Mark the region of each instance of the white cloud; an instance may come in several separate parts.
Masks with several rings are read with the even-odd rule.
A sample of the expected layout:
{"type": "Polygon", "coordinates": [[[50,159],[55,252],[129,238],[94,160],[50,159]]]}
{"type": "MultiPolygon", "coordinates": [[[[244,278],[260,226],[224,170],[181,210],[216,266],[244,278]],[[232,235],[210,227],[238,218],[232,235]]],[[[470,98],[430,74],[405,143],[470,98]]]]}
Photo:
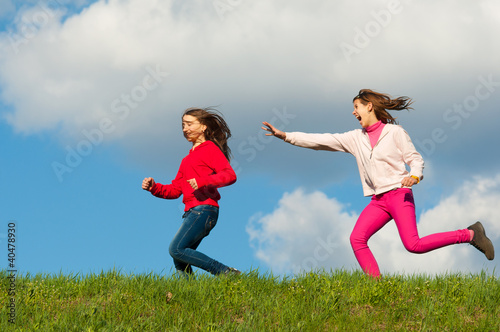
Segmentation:
{"type": "MultiPolygon", "coordinates": [[[[56,14],[44,13],[51,19],[24,38],[23,44],[13,44],[8,34],[2,43],[5,48],[13,48],[2,60],[3,100],[14,105],[15,112],[7,119],[17,130],[29,133],[54,128],[60,124],[69,132],[94,125],[112,112],[110,103],[124,94],[128,94],[141,78],[146,66],[158,66],[171,73],[172,77],[140,105],[140,115],[120,124],[120,130],[126,133],[149,130],[142,119],[157,116],[167,124],[172,118],[169,113],[177,114],[192,103],[225,102],[269,97],[305,74],[318,71],[317,64],[303,61],[300,66],[295,63],[297,56],[305,55],[314,44],[321,45],[321,37],[315,34],[315,28],[302,29],[292,23],[306,19],[305,14],[294,11],[285,11],[277,25],[269,17],[279,9],[262,3],[258,5],[246,4],[237,9],[251,11],[244,16],[226,12],[227,19],[221,20],[214,8],[206,8],[197,1],[196,6],[174,10],[174,1],[150,1],[121,1],[97,2],[81,13],[60,24],[56,14]],[[253,15],[266,13],[257,17],[264,22],[253,22],[253,15]],[[308,36],[308,40],[298,43],[293,39],[308,36]],[[267,32],[277,35],[272,39],[267,32]],[[28,99],[25,91],[30,91],[28,99]]],[[[318,55],[326,55],[324,45],[318,55]]],[[[21,27],[18,36],[23,37],[21,27]]],[[[145,122],[153,126],[155,121],[145,122]]]]}
{"type": "MultiPolygon", "coordinates": [[[[256,256],[274,271],[280,273],[296,272],[313,268],[354,268],[359,269],[349,242],[349,237],[358,215],[336,200],[320,192],[305,193],[301,188],[291,193],[285,193],[278,206],[272,213],[254,216],[247,225],[247,231],[256,256]]],[[[500,248],[500,226],[496,221],[500,212],[500,175],[492,178],[475,178],[467,182],[451,195],[441,200],[435,207],[422,213],[419,218],[418,229],[421,237],[434,233],[465,228],[478,220],[482,222],[490,239],[500,248]]],[[[390,223],[372,237],[369,243],[383,273],[411,273],[441,274],[451,272],[478,272],[486,268],[491,274],[497,266],[498,258],[492,262],[486,260],[484,255],[468,244],[453,245],[420,255],[409,253],[403,247],[394,223],[390,223]]]]}
{"type": "MultiPolygon", "coordinates": [[[[172,73],[170,84],[165,84],[141,106],[141,117],[157,115],[168,120],[164,110],[170,106],[179,107],[198,101],[216,101],[226,103],[236,100],[242,103],[281,97],[291,101],[333,89],[349,92],[349,96],[365,85],[397,86],[401,84],[401,69],[405,67],[404,76],[435,70],[454,70],[474,56],[478,59],[476,66],[466,69],[474,71],[476,76],[483,73],[482,67],[496,64],[494,45],[484,44],[481,54],[471,54],[470,43],[480,40],[474,33],[483,31],[483,27],[475,25],[485,14],[477,9],[479,5],[474,3],[466,7],[431,4],[420,5],[404,2],[395,7],[382,0],[361,11],[354,2],[336,2],[266,1],[214,2],[188,1],[184,4],[174,1],[116,1],[98,2],[61,23],[61,15],[41,11],[40,7],[34,7],[42,24],[37,31],[30,31],[26,44],[18,45],[19,53],[11,52],[2,58],[3,99],[14,105],[15,112],[9,121],[16,129],[27,132],[51,129],[61,123],[70,131],[92,124],[110,112],[110,102],[135,86],[145,67],[158,65],[172,73]],[[342,42],[358,49],[350,65],[339,47],[342,42]],[[357,41],[358,30],[367,40],[357,41]],[[459,44],[453,37],[456,33],[461,36],[459,44]],[[216,3],[225,3],[224,9],[217,8],[216,3]],[[443,38],[433,39],[436,33],[442,34],[443,38]]],[[[122,126],[125,132],[144,131],[143,122],[130,121],[122,126]]],[[[429,77],[412,78],[422,89],[429,77]]],[[[11,42],[5,35],[1,43],[8,48],[11,42]]],[[[33,21],[33,13],[23,13],[26,20],[33,21]]],[[[23,29],[19,25],[17,33],[22,35],[23,29]]],[[[482,6],[487,7],[492,5],[486,1],[482,6]]]]}
{"type": "MultiPolygon", "coordinates": [[[[500,24],[489,11],[495,3],[486,0],[461,4],[401,1],[396,8],[386,1],[365,3],[360,7],[358,1],[243,1],[161,0],[97,1],[69,18],[64,7],[67,2],[60,0],[61,6],[40,7],[34,2],[33,9],[19,12],[17,30],[4,32],[0,37],[0,98],[11,110],[3,116],[16,131],[27,134],[43,132],[54,133],[73,147],[86,136],[81,132],[97,129],[103,119],[110,119],[114,127],[104,136],[105,142],[116,142],[136,159],[150,161],[151,150],[165,149],[165,143],[180,137],[179,116],[183,109],[192,106],[220,105],[233,131],[233,149],[240,163],[246,164],[249,141],[257,136],[261,122],[273,117],[272,109],[285,109],[297,116],[285,129],[290,130],[334,132],[351,129],[357,125],[351,114],[351,98],[361,88],[369,87],[397,95],[406,94],[416,98],[418,109],[404,125],[418,141],[432,139],[430,130],[439,127],[449,136],[447,143],[438,145],[448,151],[462,151],[453,136],[458,132],[442,119],[444,111],[475,92],[479,76],[492,75],[494,82],[500,82],[496,56],[500,51],[500,44],[491,41],[500,24]],[[168,75],[153,89],[145,91],[143,84],[149,68],[158,68],[168,75]],[[348,57],[340,47],[347,43],[358,50],[348,57]]],[[[497,102],[492,93],[475,112],[469,112],[459,129],[475,128],[468,136],[472,145],[476,143],[475,133],[495,132],[494,121],[489,121],[496,113],[497,102]]],[[[262,157],[276,154],[275,148],[260,149],[256,144],[251,151],[262,157]]],[[[293,155],[286,155],[281,162],[292,163],[293,155]]],[[[166,158],[153,164],[169,163],[166,158]]]]}
{"type": "Polygon", "coordinates": [[[291,193],[285,193],[279,204],[278,208],[269,215],[256,215],[252,218],[247,226],[247,231],[250,237],[250,242],[255,251],[257,258],[264,262],[276,272],[290,271],[297,272],[303,269],[314,268],[325,266],[350,266],[354,257],[350,251],[348,236],[346,237],[355,221],[357,216],[352,213],[346,212],[344,207],[336,199],[330,199],[322,192],[305,193],[303,189],[298,189],[291,193]]]}

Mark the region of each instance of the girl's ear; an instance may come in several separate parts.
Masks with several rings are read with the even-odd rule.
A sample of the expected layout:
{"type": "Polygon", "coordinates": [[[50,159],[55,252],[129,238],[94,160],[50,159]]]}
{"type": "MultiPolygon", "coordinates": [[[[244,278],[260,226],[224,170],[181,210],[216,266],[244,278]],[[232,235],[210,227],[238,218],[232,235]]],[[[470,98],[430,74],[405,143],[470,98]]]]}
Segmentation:
{"type": "Polygon", "coordinates": [[[370,113],[373,109],[373,105],[372,102],[368,102],[367,107],[367,108],[370,113]]]}

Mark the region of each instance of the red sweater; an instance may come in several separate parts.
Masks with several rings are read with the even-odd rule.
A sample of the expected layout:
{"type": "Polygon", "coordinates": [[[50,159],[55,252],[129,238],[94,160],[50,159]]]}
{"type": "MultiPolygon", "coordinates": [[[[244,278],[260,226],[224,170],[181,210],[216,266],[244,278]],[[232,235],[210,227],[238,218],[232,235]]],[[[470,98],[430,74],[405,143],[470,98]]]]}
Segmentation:
{"type": "Polygon", "coordinates": [[[219,148],[211,141],[207,141],[190,150],[188,155],[184,157],[180,165],[177,175],[170,185],[165,185],[157,183],[151,188],[151,192],[154,196],[167,199],[175,199],[183,195],[183,201],[186,211],[193,207],[200,205],[208,205],[219,206],[217,202],[221,197],[217,188],[227,186],[233,184],[236,180],[236,175],[229,162],[219,148]],[[187,180],[195,178],[198,188],[196,191],[191,187],[187,180]]]}

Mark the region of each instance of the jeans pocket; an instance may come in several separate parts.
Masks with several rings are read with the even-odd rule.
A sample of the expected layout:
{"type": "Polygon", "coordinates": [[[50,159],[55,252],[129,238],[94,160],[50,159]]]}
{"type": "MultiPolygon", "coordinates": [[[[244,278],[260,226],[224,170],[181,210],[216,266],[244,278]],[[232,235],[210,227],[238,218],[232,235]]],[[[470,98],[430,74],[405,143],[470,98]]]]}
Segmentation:
{"type": "Polygon", "coordinates": [[[205,226],[205,232],[207,236],[210,232],[215,226],[217,222],[217,218],[212,217],[214,216],[209,216],[206,221],[205,226]]]}

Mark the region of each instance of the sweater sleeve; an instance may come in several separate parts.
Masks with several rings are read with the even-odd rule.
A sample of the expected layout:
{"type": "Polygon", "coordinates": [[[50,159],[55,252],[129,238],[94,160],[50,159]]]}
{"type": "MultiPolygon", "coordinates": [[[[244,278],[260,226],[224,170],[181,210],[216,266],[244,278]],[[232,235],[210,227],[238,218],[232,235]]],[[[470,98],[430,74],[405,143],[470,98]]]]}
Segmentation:
{"type": "Polygon", "coordinates": [[[182,193],[180,181],[182,180],[183,176],[181,170],[179,170],[176,177],[171,184],[167,185],[156,183],[151,189],[151,194],[157,197],[167,199],[176,199],[180,197],[182,193]]]}
{"type": "Polygon", "coordinates": [[[353,131],[344,133],[336,134],[324,133],[326,134],[313,134],[298,132],[287,132],[286,135],[285,141],[296,146],[318,150],[339,151],[344,152],[353,153],[353,145],[354,141],[353,136],[353,131]]]}
{"type": "Polygon", "coordinates": [[[218,147],[214,146],[210,153],[207,157],[207,164],[214,172],[210,175],[206,176],[202,176],[195,178],[195,179],[199,188],[207,186],[212,186],[217,188],[221,187],[228,186],[236,182],[237,177],[233,169],[223,153],[218,147]]]}

